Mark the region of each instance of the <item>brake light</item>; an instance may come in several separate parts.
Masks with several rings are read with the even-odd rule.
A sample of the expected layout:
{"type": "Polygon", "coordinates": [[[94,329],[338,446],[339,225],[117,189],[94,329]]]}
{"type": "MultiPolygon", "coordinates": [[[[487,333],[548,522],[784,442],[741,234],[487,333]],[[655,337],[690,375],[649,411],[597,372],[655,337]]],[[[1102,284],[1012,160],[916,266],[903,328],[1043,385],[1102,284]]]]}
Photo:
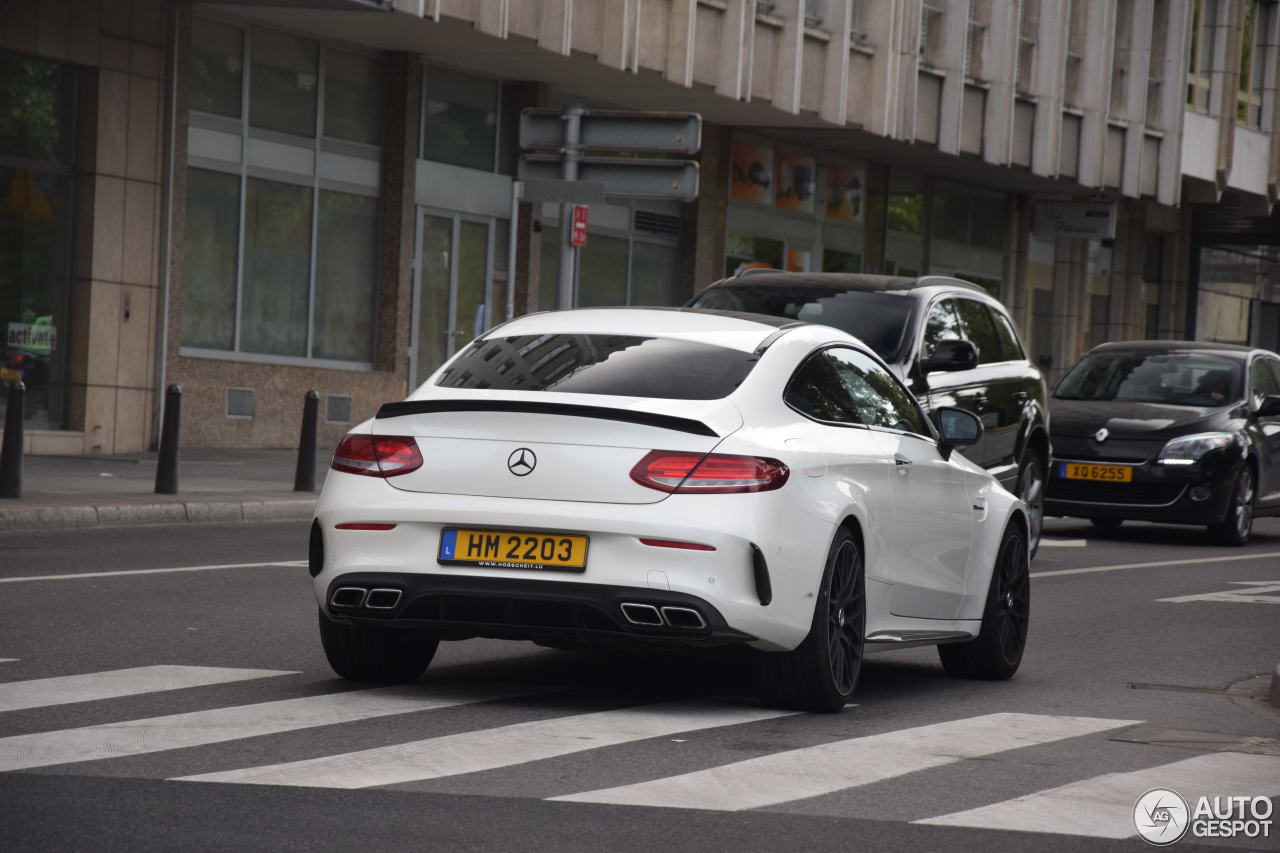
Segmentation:
{"type": "Polygon", "coordinates": [[[784,485],[790,474],[786,465],[776,459],[730,454],[703,454],[656,450],[650,452],[634,466],[630,473],[631,478],[642,486],[670,493],[692,493],[715,494],[759,492],[777,489],[784,485]]]}
{"type": "Polygon", "coordinates": [[[334,470],[350,473],[383,478],[407,474],[421,467],[423,460],[413,437],[348,434],[341,442],[335,452],[331,465],[334,470]]]}

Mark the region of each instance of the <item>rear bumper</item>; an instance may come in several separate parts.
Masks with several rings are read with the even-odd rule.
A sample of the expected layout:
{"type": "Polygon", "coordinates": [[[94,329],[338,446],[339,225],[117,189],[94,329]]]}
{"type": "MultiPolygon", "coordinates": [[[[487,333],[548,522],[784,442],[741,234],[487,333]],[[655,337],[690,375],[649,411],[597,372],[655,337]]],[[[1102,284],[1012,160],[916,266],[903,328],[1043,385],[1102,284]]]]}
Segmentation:
{"type": "Polygon", "coordinates": [[[477,637],[586,644],[666,644],[713,646],[749,642],[757,638],[730,628],[717,608],[696,596],[670,591],[566,581],[522,580],[476,576],[394,573],[353,573],[336,576],[328,585],[325,600],[330,617],[349,622],[389,624],[397,627],[432,630],[443,639],[466,639],[477,637]],[[336,603],[334,593],[339,589],[396,590],[402,593],[394,606],[387,609],[336,603]],[[654,619],[662,619],[663,625],[635,624],[621,608],[625,603],[653,609],[654,619]]]}

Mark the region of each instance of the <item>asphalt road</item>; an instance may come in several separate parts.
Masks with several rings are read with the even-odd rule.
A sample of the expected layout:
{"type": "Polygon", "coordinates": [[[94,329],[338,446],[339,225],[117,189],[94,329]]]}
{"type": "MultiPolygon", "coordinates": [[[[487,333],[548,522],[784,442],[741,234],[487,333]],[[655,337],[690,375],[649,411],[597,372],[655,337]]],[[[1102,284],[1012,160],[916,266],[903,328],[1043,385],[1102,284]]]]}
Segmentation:
{"type": "MultiPolygon", "coordinates": [[[[1280,657],[1280,520],[1268,518],[1243,550],[1211,546],[1200,529],[1134,524],[1103,534],[1075,521],[1052,521],[1034,572],[1031,636],[1022,669],[1009,683],[967,682],[948,679],[930,648],[872,656],[853,704],[839,715],[772,715],[752,701],[745,664],[736,660],[570,653],[484,639],[444,645],[419,685],[386,689],[343,682],[333,677],[320,650],[305,559],[307,526],[299,523],[166,526],[0,535],[0,850],[644,850],[665,847],[741,851],[793,849],[1145,850],[1138,838],[1112,838],[1149,787],[1170,787],[1185,795],[1280,795],[1280,711],[1259,700],[1280,657]]],[[[1176,848],[1280,849],[1280,807],[1268,838],[1178,842],[1176,848]]]]}

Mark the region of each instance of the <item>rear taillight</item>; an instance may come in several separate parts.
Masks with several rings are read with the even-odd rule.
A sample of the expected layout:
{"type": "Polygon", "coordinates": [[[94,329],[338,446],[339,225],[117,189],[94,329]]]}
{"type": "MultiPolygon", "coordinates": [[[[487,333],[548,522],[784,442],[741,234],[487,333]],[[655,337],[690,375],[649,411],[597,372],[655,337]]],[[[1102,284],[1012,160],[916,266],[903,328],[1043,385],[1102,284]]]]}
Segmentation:
{"type": "Polygon", "coordinates": [[[642,486],[670,493],[693,493],[716,494],[754,492],[774,490],[784,485],[789,476],[789,469],[778,460],[758,457],[726,454],[703,454],[656,450],[650,452],[634,466],[630,473],[631,478],[642,486]]]}
{"type": "Polygon", "coordinates": [[[352,434],[344,437],[335,452],[330,466],[335,470],[349,473],[386,478],[409,473],[421,467],[423,460],[413,437],[396,436],[360,435],[352,434]]]}

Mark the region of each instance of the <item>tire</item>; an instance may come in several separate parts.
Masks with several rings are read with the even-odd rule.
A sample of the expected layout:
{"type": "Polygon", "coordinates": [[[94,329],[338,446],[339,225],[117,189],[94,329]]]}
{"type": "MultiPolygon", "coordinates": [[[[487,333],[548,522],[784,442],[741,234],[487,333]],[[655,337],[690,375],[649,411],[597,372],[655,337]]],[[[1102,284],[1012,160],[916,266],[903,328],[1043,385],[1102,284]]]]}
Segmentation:
{"type": "Polygon", "coordinates": [[[808,636],[795,650],[788,652],[762,653],[758,656],[756,676],[759,695],[765,705],[784,709],[832,713],[844,707],[856,687],[864,655],[866,612],[864,562],[856,540],[842,528],[833,542],[826,561],[808,636]]]}
{"type": "Polygon", "coordinates": [[[350,624],[332,621],[321,611],[319,615],[319,631],[326,658],[337,675],[347,680],[390,683],[406,683],[416,681],[427,668],[437,650],[438,640],[433,636],[420,631],[402,630],[380,625],[350,624]]]}
{"type": "Polygon", "coordinates": [[[1018,497],[1027,505],[1030,548],[1030,555],[1033,559],[1039,551],[1043,526],[1046,477],[1044,461],[1032,450],[1028,450],[1019,469],[1017,488],[1018,497]]]}
{"type": "Polygon", "coordinates": [[[1118,528],[1124,523],[1124,519],[1110,518],[1091,518],[1090,521],[1093,526],[1103,530],[1113,530],[1118,528]]]}
{"type": "Polygon", "coordinates": [[[940,645],[937,650],[944,669],[951,677],[993,680],[1008,680],[1018,671],[1025,648],[1030,614],[1029,561],[1024,533],[1012,523],[1005,533],[995,562],[979,635],[968,642],[940,645]]]}
{"type": "Polygon", "coordinates": [[[1241,468],[1234,483],[1228,505],[1227,514],[1223,521],[1208,526],[1209,534],[1214,543],[1238,547],[1246,545],[1250,538],[1254,517],[1254,504],[1256,497],[1252,467],[1246,463],[1241,468]]]}

